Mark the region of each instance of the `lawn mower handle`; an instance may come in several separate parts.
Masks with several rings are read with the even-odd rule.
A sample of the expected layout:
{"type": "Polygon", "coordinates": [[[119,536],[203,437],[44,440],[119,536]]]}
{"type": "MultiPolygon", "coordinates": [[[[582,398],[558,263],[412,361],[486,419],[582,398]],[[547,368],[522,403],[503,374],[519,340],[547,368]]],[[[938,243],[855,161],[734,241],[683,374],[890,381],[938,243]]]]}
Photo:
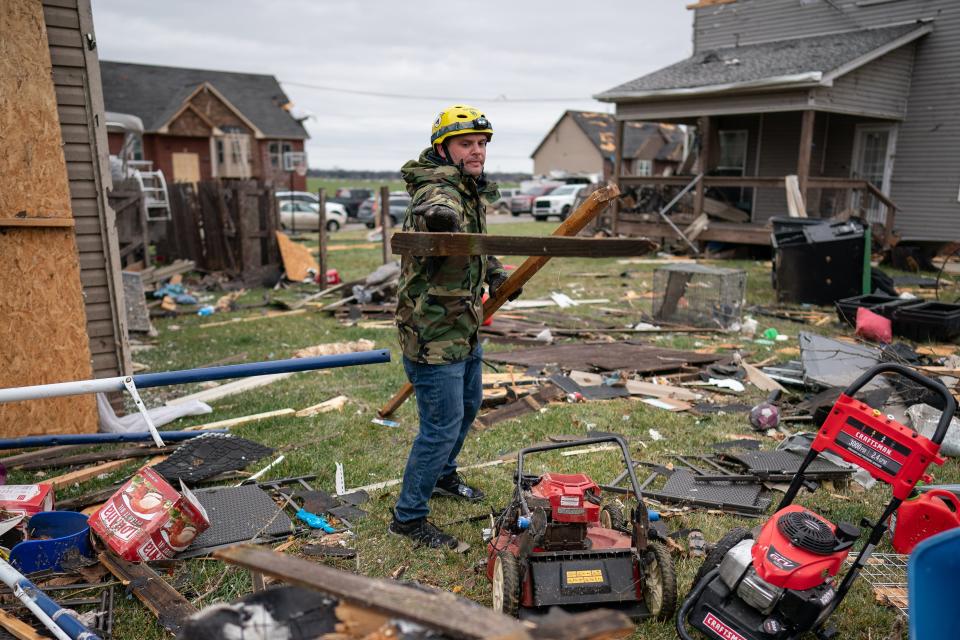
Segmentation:
{"type": "Polygon", "coordinates": [[[851,397],[876,376],[883,373],[892,372],[910,379],[915,382],[940,395],[944,401],[944,410],[941,415],[935,432],[930,441],[940,446],[945,436],[956,411],[956,401],[945,386],[941,383],[924,376],[913,369],[896,363],[882,363],[871,368],[854,381],[844,390],[844,394],[851,397]]]}
{"type": "MultiPolygon", "coordinates": [[[[639,505],[643,509],[643,502],[640,487],[634,471],[633,464],[626,442],[620,436],[605,436],[575,441],[534,446],[522,449],[518,454],[517,471],[518,484],[522,481],[524,456],[534,453],[562,449],[607,442],[613,442],[620,447],[634,493],[639,505]]],[[[525,516],[531,513],[521,490],[519,497],[522,511],[525,516]]]]}

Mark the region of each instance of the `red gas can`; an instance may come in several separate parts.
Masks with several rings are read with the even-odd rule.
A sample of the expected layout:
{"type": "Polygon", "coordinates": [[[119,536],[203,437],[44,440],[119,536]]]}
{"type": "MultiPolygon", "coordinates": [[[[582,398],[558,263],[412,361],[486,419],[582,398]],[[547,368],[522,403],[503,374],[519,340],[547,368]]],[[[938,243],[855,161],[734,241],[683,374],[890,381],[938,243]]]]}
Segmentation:
{"type": "Polygon", "coordinates": [[[960,499],[954,493],[941,489],[933,489],[901,504],[897,511],[892,546],[897,553],[909,554],[917,544],[929,537],[946,530],[960,526],[960,499]]]}

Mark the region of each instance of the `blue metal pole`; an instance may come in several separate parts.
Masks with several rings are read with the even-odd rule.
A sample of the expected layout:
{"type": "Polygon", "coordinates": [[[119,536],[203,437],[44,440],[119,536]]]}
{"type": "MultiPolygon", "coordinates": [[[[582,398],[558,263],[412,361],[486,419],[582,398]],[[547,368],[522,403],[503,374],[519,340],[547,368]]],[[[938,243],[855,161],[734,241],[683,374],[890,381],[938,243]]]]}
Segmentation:
{"type": "MultiPolygon", "coordinates": [[[[149,441],[152,437],[151,432],[128,432],[123,433],[58,434],[39,436],[27,436],[16,438],[0,439],[0,450],[7,449],[66,445],[87,445],[149,441]]],[[[181,441],[211,433],[228,433],[227,429],[212,429],[208,430],[180,431],[162,431],[158,433],[165,442],[174,442],[181,441]]]]}
{"type": "Polygon", "coordinates": [[[375,350],[370,351],[304,358],[296,358],[283,360],[232,365],[208,368],[201,368],[167,372],[134,375],[133,380],[137,388],[147,388],[161,386],[272,374],[294,372],[390,362],[390,350],[375,350]]]}
{"type": "Polygon", "coordinates": [[[0,579],[13,590],[14,595],[59,639],[78,640],[101,640],[99,637],[48,596],[29,580],[5,561],[0,560],[0,579]]]}

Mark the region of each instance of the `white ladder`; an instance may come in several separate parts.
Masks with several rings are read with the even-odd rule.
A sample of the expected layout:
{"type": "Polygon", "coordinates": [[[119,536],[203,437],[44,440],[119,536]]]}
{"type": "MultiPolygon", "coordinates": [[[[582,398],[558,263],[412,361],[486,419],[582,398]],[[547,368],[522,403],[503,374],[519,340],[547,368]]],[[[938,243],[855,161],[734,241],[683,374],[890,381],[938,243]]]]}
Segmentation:
{"type": "Polygon", "coordinates": [[[135,170],[134,175],[144,196],[148,221],[162,221],[171,219],[171,215],[166,182],[162,170],[135,170]]]}

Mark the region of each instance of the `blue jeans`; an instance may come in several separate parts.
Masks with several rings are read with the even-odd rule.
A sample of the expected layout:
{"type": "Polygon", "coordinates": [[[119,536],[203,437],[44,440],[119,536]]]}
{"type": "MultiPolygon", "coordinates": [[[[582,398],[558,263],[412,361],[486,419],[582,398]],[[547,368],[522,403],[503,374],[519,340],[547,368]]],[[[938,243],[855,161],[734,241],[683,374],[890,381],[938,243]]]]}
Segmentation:
{"type": "Polygon", "coordinates": [[[401,523],[428,516],[428,501],[439,478],[456,473],[456,460],[471,425],[479,410],[482,399],[481,349],[478,345],[466,360],[452,364],[436,365],[423,364],[402,358],[407,377],[414,386],[419,416],[419,432],[412,445],[403,477],[403,484],[395,509],[396,517],[401,523]]]}

